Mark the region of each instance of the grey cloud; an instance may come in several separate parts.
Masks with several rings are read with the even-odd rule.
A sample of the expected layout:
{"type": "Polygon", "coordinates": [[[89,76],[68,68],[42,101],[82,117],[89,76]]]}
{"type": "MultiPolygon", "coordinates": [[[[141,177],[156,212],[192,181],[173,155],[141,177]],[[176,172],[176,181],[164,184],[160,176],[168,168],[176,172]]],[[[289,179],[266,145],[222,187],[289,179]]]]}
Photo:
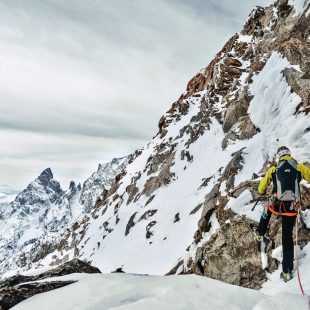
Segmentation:
{"type": "Polygon", "coordinates": [[[56,111],[49,111],[37,113],[35,110],[27,110],[23,111],[15,111],[14,114],[4,115],[5,114],[0,115],[0,129],[11,129],[34,132],[61,134],[82,135],[96,137],[120,139],[128,138],[146,140],[150,136],[140,129],[142,123],[138,118],[136,114],[118,118],[114,116],[110,117],[106,115],[99,115],[102,113],[89,113],[86,115],[76,113],[73,111],[69,114],[63,114],[56,111]],[[132,123],[129,127],[127,122],[132,123]]]}
{"type": "Polygon", "coordinates": [[[130,153],[132,147],[137,148],[143,144],[142,140],[101,138],[73,135],[56,135],[6,130],[0,131],[0,139],[2,142],[0,157],[1,178],[10,184],[19,184],[23,187],[31,180],[35,178],[41,171],[47,167],[51,167],[57,179],[62,182],[63,187],[67,187],[71,179],[81,182],[91,174],[97,167],[98,163],[105,162],[116,156],[124,156],[130,153]]]}
{"type": "Polygon", "coordinates": [[[237,1],[233,0],[135,0],[131,1],[115,0],[27,0],[0,0],[0,133],[2,143],[9,145],[0,149],[0,183],[23,182],[39,172],[47,165],[63,171],[64,175],[78,178],[97,161],[107,160],[113,156],[120,156],[133,151],[151,138],[157,131],[157,121],[184,90],[187,82],[198,70],[208,64],[230,36],[239,31],[251,8],[259,3],[267,4],[272,1],[262,0],[237,1]],[[23,143],[24,139],[31,141],[28,147],[23,143]],[[87,147],[80,146],[81,140],[87,147]]]}

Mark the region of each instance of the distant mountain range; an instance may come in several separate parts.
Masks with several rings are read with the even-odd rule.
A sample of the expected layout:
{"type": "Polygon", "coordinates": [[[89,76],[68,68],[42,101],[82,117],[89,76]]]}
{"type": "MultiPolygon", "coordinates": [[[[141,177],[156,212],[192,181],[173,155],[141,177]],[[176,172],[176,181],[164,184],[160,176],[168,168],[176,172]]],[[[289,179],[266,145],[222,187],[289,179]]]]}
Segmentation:
{"type": "Polygon", "coordinates": [[[117,175],[123,171],[131,157],[117,158],[106,164],[99,164],[98,169],[82,184],[76,184],[72,181],[68,189],[63,191],[58,181],[53,178],[53,174],[50,168],[45,169],[42,173],[23,190],[16,195],[16,190],[8,186],[2,186],[3,191],[10,194],[0,193],[0,269],[1,273],[18,268],[23,266],[23,259],[20,259],[26,249],[34,260],[37,255],[42,255],[42,250],[36,246],[43,240],[48,241],[50,248],[54,245],[72,223],[78,219],[89,213],[94,206],[97,199],[104,189],[108,189],[117,175]]]}

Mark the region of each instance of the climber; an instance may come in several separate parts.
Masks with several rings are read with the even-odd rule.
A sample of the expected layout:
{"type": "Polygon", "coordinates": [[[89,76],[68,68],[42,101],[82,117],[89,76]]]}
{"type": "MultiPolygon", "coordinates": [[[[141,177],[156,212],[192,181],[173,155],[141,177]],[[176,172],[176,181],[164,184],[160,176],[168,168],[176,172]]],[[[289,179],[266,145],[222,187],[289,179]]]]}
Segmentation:
{"type": "Polygon", "coordinates": [[[281,277],[286,282],[293,278],[294,245],[292,233],[297,213],[297,209],[300,205],[300,191],[299,184],[302,179],[304,179],[310,182],[310,169],[306,166],[297,162],[291,155],[290,151],[285,145],[278,148],[276,156],[277,166],[271,166],[259,184],[258,189],[260,196],[264,194],[272,180],[273,184],[272,195],[269,200],[269,206],[264,211],[261,217],[258,227],[253,229],[257,241],[262,241],[266,233],[268,224],[272,213],[275,214],[280,215],[282,219],[282,236],[283,256],[281,277]]]}

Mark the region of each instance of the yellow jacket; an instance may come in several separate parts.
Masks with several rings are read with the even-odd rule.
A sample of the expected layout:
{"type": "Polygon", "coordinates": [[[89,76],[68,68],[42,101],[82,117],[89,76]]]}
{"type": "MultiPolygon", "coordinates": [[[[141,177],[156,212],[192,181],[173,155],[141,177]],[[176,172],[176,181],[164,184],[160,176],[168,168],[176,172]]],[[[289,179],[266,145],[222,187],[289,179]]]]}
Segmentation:
{"type": "MultiPolygon", "coordinates": [[[[258,189],[259,194],[264,194],[267,188],[271,182],[273,173],[275,173],[276,169],[276,167],[275,166],[271,166],[263,178],[260,182],[258,189]]],[[[310,168],[300,163],[298,163],[297,166],[297,171],[299,171],[301,175],[302,179],[304,179],[309,182],[310,182],[310,168]]],[[[286,156],[281,157],[281,160],[294,160],[294,158],[286,155],[286,156]]]]}

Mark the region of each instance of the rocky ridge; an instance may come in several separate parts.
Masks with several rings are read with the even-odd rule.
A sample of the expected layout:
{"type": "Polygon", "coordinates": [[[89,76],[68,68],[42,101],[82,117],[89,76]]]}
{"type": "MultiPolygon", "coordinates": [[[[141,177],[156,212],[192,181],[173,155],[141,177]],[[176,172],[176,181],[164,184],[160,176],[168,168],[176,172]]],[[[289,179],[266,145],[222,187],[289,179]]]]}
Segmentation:
{"type": "MultiPolygon", "coordinates": [[[[276,269],[280,263],[273,256],[273,245],[266,246],[267,266],[262,266],[261,256],[253,242],[249,224],[257,222],[264,205],[259,205],[253,213],[249,212],[257,196],[257,185],[261,177],[272,162],[276,150],[280,143],[288,145],[299,160],[307,161],[310,148],[309,125],[310,90],[309,85],[309,1],[304,2],[303,10],[298,12],[292,1],[280,0],[267,8],[257,7],[252,11],[241,32],[232,37],[207,67],[190,80],[184,93],[160,119],[158,134],[141,150],[137,150],[124,172],[117,177],[109,190],[104,190],[91,213],[75,223],[53,252],[49,252],[36,264],[44,266],[64,261],[73,256],[89,260],[105,272],[119,269],[128,272],[158,274],[195,273],[246,287],[259,288],[266,279],[266,273],[276,269]]],[[[271,224],[270,232],[276,247],[280,244],[281,227],[275,219],[271,224]]],[[[309,240],[308,229],[302,228],[299,241],[303,247],[309,240]]],[[[309,206],[309,186],[305,183],[302,187],[305,208],[309,206]]],[[[302,215],[307,216],[308,210],[302,215]]]]}
{"type": "MultiPolygon", "coordinates": [[[[237,187],[231,186],[231,181],[236,173],[242,169],[242,164],[244,159],[241,151],[234,155],[231,162],[226,168],[223,177],[229,187],[228,193],[224,196],[219,189],[221,184],[216,184],[211,193],[211,197],[206,199],[193,244],[187,249],[192,255],[186,260],[182,260],[168,273],[195,273],[224,281],[229,283],[252,288],[259,288],[266,279],[266,271],[271,272],[277,269],[280,263],[273,255],[273,249],[281,247],[281,226],[278,220],[272,219],[269,231],[272,242],[266,245],[267,265],[262,269],[260,256],[252,237],[250,225],[257,221],[232,211],[229,207],[229,200],[240,197],[246,190],[251,194],[246,202],[248,205],[257,198],[258,175],[253,175],[252,179],[242,183],[237,187]],[[203,240],[204,235],[210,230],[210,217],[215,212],[220,228],[207,241],[203,240]]],[[[233,39],[235,46],[231,46],[242,60],[248,60],[248,71],[245,80],[251,85],[253,76],[262,70],[274,51],[278,51],[281,56],[286,58],[294,67],[286,68],[281,72],[290,88],[290,92],[295,92],[301,99],[295,110],[293,115],[303,114],[308,115],[310,103],[309,99],[310,89],[308,72],[309,51],[309,2],[305,2],[303,15],[295,16],[294,8],[285,1],[277,1],[275,5],[267,8],[257,7],[251,14],[242,31],[241,36],[252,36],[253,41],[239,44],[240,36],[233,39]],[[300,79],[296,79],[298,75],[300,79]]],[[[248,114],[251,93],[246,85],[243,93],[229,103],[226,111],[223,126],[226,135],[221,147],[226,148],[227,144],[238,139],[249,139],[262,129],[255,126],[248,114]]],[[[303,225],[299,232],[299,243],[302,249],[308,242],[310,237],[309,225],[303,225]]],[[[309,187],[301,185],[304,208],[310,208],[310,195],[309,187]]],[[[201,75],[198,89],[210,83],[208,77],[212,68],[208,67],[204,73],[204,83],[201,75]]],[[[272,162],[267,160],[262,167],[260,177],[272,162]]],[[[229,95],[233,93],[236,85],[231,84],[229,95]]],[[[306,127],[302,133],[307,133],[306,127]]],[[[310,124],[307,118],[306,124],[310,124]]],[[[304,216],[309,213],[305,211],[304,216]]],[[[197,75],[193,80],[197,79],[197,75]]]]}

